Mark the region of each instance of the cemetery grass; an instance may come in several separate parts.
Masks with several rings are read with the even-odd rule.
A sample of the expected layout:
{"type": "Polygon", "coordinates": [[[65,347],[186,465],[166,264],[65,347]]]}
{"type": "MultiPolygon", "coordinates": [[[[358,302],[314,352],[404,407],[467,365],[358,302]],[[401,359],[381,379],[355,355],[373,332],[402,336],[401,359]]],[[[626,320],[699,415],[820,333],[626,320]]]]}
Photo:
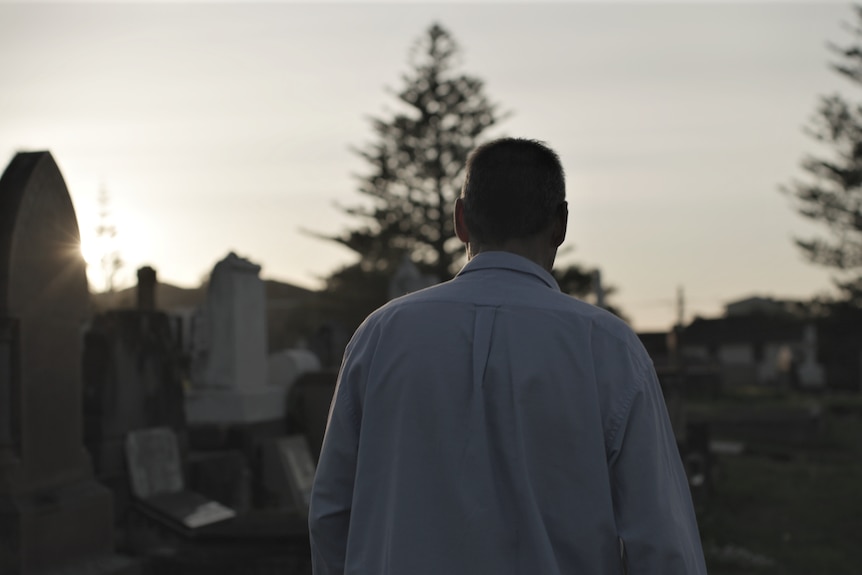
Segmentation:
{"type": "Polygon", "coordinates": [[[844,415],[829,414],[824,419],[821,436],[809,446],[755,445],[741,456],[722,455],[715,462],[712,488],[706,500],[698,506],[698,519],[709,571],[713,575],[750,574],[858,574],[862,563],[862,549],[858,539],[862,529],[862,417],[856,414],[844,415]]]}

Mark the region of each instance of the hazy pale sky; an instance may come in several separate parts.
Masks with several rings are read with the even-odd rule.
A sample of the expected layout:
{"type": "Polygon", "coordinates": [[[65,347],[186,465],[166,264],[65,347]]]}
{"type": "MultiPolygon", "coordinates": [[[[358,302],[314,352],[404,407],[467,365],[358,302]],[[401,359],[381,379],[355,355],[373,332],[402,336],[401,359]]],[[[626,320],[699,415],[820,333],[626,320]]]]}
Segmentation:
{"type": "MultiPolygon", "coordinates": [[[[448,29],[462,46],[462,71],[481,77],[491,98],[513,115],[490,136],[511,135],[543,139],[560,153],[568,175],[570,261],[601,267],[605,281],[619,288],[615,299],[639,329],[665,329],[673,323],[676,286],[685,287],[688,317],[720,314],[724,303],[753,294],[801,298],[832,289],[828,271],[803,262],[790,238],[816,229],[799,218],[777,187],[802,174],[797,163],[816,146],[802,133],[822,94],[856,90],[829,70],[827,42],[846,43],[850,38],[841,25],[854,19],[850,5],[835,3],[647,3],[465,4],[345,3],[26,4],[0,0],[0,157],[4,168],[16,151],[50,150],[61,168],[76,207],[85,255],[94,260],[100,186],[110,193],[120,252],[127,264],[119,279],[129,285],[139,265],[154,265],[161,280],[192,287],[231,249],[263,266],[262,276],[317,288],[323,276],[353,259],[352,252],[301,233],[302,228],[333,234],[352,223],[333,205],[361,201],[353,175],[367,169],[350,149],[374,141],[368,117],[386,117],[398,105],[391,92],[400,88],[410,48],[434,20],[448,29]]],[[[97,260],[90,278],[100,283],[97,260]]]]}

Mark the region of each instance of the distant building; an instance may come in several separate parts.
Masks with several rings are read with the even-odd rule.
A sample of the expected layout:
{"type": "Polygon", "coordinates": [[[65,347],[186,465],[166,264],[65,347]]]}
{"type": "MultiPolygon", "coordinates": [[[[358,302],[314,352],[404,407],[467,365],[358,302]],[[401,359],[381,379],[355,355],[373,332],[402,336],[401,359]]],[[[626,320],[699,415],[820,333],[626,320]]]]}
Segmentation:
{"type": "Polygon", "coordinates": [[[773,385],[808,388],[819,388],[825,385],[824,368],[818,363],[817,326],[813,322],[780,315],[736,315],[714,319],[697,318],[682,331],[681,356],[687,361],[695,360],[716,365],[720,372],[722,385],[773,385]]]}
{"type": "Polygon", "coordinates": [[[787,306],[785,302],[766,297],[753,296],[725,304],[725,317],[740,317],[756,315],[783,315],[787,313],[787,306]]]}
{"type": "Polygon", "coordinates": [[[716,387],[750,385],[789,387],[803,389],[837,388],[862,391],[862,318],[842,315],[816,318],[799,311],[805,309],[805,303],[755,296],[727,303],[723,318],[697,318],[688,325],[666,333],[650,333],[638,334],[653,359],[662,383],[686,379],[687,393],[716,387]]]}
{"type": "Polygon", "coordinates": [[[721,386],[720,370],[715,362],[693,358],[686,358],[682,355],[680,347],[683,331],[681,327],[667,332],[646,332],[637,334],[641,342],[653,361],[656,372],[666,396],[675,388],[681,391],[686,397],[699,396],[711,397],[717,393],[721,386]]]}

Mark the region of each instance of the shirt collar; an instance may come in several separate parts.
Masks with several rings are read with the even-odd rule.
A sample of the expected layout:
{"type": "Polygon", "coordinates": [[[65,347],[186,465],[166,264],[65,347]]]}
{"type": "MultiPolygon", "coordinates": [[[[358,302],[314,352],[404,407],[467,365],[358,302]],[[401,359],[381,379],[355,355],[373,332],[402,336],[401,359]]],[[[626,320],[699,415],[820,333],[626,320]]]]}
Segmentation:
{"type": "Polygon", "coordinates": [[[560,291],[558,284],[552,275],[546,270],[534,262],[522,256],[513,253],[502,251],[480,252],[462,267],[456,277],[472,272],[487,269],[504,269],[534,276],[555,291],[560,291]]]}

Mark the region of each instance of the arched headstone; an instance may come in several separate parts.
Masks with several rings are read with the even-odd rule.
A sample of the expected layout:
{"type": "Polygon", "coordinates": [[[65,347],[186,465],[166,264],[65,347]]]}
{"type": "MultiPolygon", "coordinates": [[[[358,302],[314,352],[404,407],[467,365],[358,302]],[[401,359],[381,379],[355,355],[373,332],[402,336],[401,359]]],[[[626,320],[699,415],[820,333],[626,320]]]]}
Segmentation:
{"type": "Polygon", "coordinates": [[[111,492],[93,480],[90,462],[82,443],[81,330],[88,313],[89,299],[85,265],[80,251],[78,227],[74,209],[60,170],[49,152],[17,153],[0,180],[0,371],[0,574],[34,573],[91,561],[109,565],[102,558],[112,556],[113,536],[111,492]]]}

